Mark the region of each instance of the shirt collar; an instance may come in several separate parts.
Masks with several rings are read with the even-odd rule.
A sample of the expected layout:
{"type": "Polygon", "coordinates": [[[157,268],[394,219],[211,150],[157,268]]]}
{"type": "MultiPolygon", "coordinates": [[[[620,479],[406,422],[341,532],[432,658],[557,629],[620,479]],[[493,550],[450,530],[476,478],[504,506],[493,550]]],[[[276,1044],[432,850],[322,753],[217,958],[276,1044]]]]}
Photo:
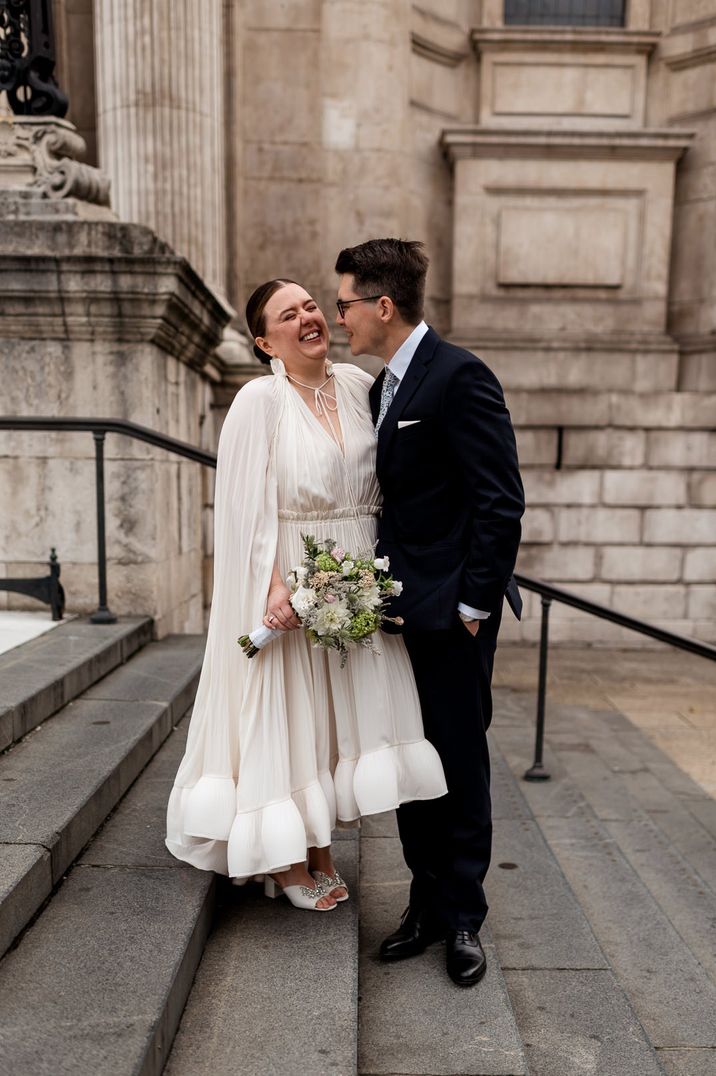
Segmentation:
{"type": "Polygon", "coordinates": [[[423,319],[414,329],[398,349],[387,365],[391,372],[398,380],[402,380],[407,370],[420,342],[428,330],[428,326],[423,319]]]}

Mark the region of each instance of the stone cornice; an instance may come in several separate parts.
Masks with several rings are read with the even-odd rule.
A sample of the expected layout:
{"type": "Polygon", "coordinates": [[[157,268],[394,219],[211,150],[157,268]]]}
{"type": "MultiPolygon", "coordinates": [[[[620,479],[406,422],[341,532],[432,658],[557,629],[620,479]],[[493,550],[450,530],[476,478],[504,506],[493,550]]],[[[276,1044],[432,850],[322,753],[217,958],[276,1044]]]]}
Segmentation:
{"type": "Polygon", "coordinates": [[[456,67],[470,55],[469,40],[467,32],[456,22],[438,17],[432,12],[426,11],[414,4],[412,10],[411,44],[413,52],[434,62],[450,67],[456,67]]]}
{"type": "Polygon", "coordinates": [[[542,51],[564,50],[569,52],[602,50],[606,51],[650,54],[663,36],[658,32],[634,31],[623,29],[602,29],[566,27],[511,27],[480,28],[474,29],[471,34],[472,45],[477,53],[499,49],[542,51]]]}
{"type": "Polygon", "coordinates": [[[221,340],[224,327],[234,314],[204,283],[185,259],[176,255],[148,229],[134,224],[55,221],[50,228],[35,221],[3,221],[0,237],[0,338],[106,341],[115,345],[129,341],[150,342],[196,369],[202,369],[221,340]]]}
{"type": "Polygon", "coordinates": [[[674,34],[664,39],[661,46],[660,55],[666,65],[674,71],[716,62],[716,24],[705,27],[685,33],[674,34]]]}
{"type": "Polygon", "coordinates": [[[694,132],[674,129],[647,129],[634,131],[614,130],[544,130],[503,128],[489,128],[477,126],[458,126],[443,129],[439,143],[450,161],[468,158],[534,158],[636,160],[678,160],[690,146],[694,132]]]}

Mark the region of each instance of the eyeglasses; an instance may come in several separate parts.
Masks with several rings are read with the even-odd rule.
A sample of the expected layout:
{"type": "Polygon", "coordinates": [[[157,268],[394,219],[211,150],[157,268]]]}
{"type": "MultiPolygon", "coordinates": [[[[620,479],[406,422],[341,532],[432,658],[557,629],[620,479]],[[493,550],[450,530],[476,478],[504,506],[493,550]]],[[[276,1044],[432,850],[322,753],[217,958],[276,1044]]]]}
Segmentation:
{"type": "Polygon", "coordinates": [[[345,301],[343,300],[337,300],[336,304],[340,318],[344,318],[346,309],[351,304],[369,301],[374,301],[381,298],[383,294],[366,297],[363,297],[345,301]]]}

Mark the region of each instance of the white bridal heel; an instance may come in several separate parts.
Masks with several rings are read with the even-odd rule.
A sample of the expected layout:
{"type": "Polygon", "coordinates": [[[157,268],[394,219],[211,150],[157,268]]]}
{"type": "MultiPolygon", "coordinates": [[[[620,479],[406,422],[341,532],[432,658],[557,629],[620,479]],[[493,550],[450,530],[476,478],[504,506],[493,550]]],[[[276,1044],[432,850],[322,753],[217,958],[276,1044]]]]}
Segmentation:
{"type": "Polygon", "coordinates": [[[269,875],[264,877],[264,892],[266,896],[273,899],[284,894],[293,906],[302,909],[321,912],[334,910],[337,905],[335,903],[329,906],[321,908],[317,906],[319,900],[328,895],[321,884],[317,883],[315,889],[311,889],[305,886],[294,885],[283,888],[269,875]]]}
{"type": "Polygon", "coordinates": [[[316,882],[320,886],[338,903],[343,902],[349,899],[348,887],[337,870],[331,877],[324,872],[316,870],[311,873],[316,882]],[[345,895],[338,897],[333,894],[333,890],[342,887],[345,891],[345,895]]]}

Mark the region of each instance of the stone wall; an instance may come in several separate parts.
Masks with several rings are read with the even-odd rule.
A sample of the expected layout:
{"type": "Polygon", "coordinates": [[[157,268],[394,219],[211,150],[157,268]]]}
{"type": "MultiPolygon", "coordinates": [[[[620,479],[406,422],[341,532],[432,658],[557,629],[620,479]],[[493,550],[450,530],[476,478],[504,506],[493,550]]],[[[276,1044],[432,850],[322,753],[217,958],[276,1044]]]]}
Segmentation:
{"type": "MultiPolygon", "coordinates": [[[[212,281],[238,312],[232,326],[240,332],[245,298],[259,281],[280,274],[300,280],[317,296],[332,321],[335,300],[334,261],[339,248],[384,233],[424,239],[431,257],[427,317],[443,333],[481,355],[502,379],[515,421],[529,502],[519,568],[686,633],[716,639],[713,427],[716,417],[716,0],[630,0],[623,30],[504,27],[501,0],[291,0],[210,0],[204,36],[193,37],[192,20],[169,20],[166,0],[148,4],[178,50],[203,41],[214,68],[203,81],[202,122],[181,94],[172,126],[162,122],[134,64],[117,91],[117,55],[102,47],[113,18],[136,7],[136,0],[94,0],[101,157],[111,161],[118,207],[150,225],[151,200],[167,189],[177,200],[173,216],[163,218],[162,235],[201,266],[223,266],[212,281]],[[201,151],[207,186],[204,242],[182,240],[182,208],[198,187],[186,182],[188,144],[201,151]],[[128,158],[135,144],[152,164],[150,180],[137,186],[127,162],[117,158],[114,134],[120,116],[105,105],[118,92],[133,121],[120,127],[128,158]]],[[[237,337],[224,342],[211,360],[213,422],[218,426],[238,385],[260,372],[237,337]]],[[[556,639],[637,642],[636,637],[556,609],[556,639]]],[[[536,638],[539,608],[530,598],[522,627],[507,622],[506,636],[536,638]]],[[[87,0],[62,0],[60,6],[75,28],[88,10],[87,0]]],[[[82,36],[68,36],[61,54],[76,73],[82,36]]],[[[160,76],[162,51],[144,51],[145,67],[160,76]]],[[[210,491],[207,487],[204,546],[210,558],[210,491]]],[[[333,356],[348,357],[338,332],[333,356]]],[[[81,123],[93,130],[83,98],[81,123]]],[[[204,560],[207,593],[211,559],[204,560]]]]}
{"type": "MultiPolygon", "coordinates": [[[[68,200],[60,206],[31,197],[15,201],[7,196],[0,205],[0,343],[4,373],[0,383],[0,414],[123,418],[195,445],[214,446],[209,417],[211,402],[206,364],[230,315],[188,265],[146,228],[110,220],[81,220],[78,204],[68,200]]],[[[207,481],[200,466],[141,442],[108,433],[105,444],[109,607],[115,613],[153,615],[159,637],[171,631],[201,631],[204,623],[203,566],[207,536],[201,514],[207,498],[207,481]]],[[[0,433],[0,572],[7,577],[42,574],[52,544],[57,547],[70,612],[91,612],[97,607],[95,482],[94,445],[91,433],[12,433],[0,433]]],[[[0,607],[38,607],[20,596],[0,592],[0,607]]]]}

